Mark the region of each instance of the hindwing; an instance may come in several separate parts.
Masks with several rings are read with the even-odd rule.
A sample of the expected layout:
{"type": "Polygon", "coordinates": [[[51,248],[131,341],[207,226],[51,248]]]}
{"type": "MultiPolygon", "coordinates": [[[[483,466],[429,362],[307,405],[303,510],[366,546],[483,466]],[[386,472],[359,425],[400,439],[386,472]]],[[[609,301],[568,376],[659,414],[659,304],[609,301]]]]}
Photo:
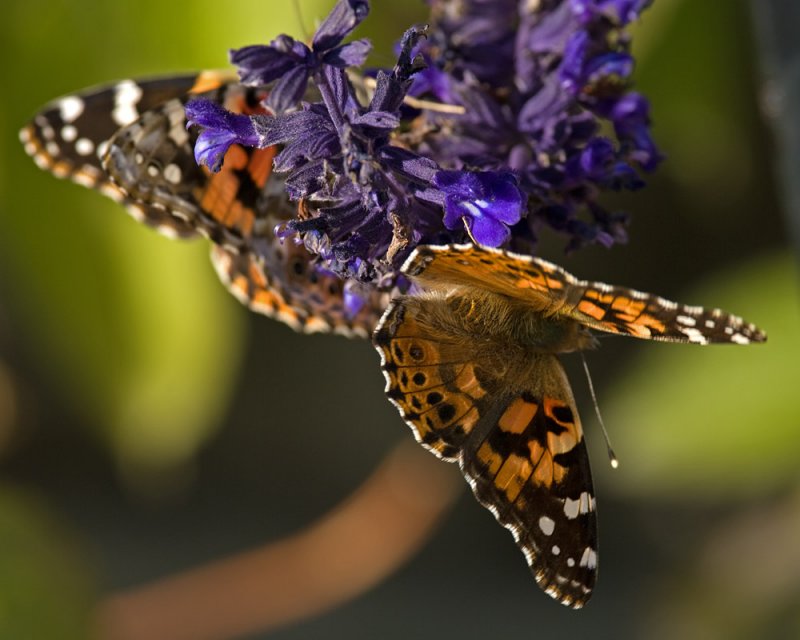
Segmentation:
{"type": "Polygon", "coordinates": [[[597,559],[595,504],[588,457],[573,396],[563,369],[554,355],[531,353],[501,370],[484,355],[484,346],[469,343],[437,326],[429,307],[438,303],[432,298],[397,298],[386,312],[373,338],[381,357],[388,397],[394,403],[420,443],[445,460],[458,462],[477,499],[512,533],[540,587],[566,605],[579,608],[589,599],[595,582],[597,559]]]}

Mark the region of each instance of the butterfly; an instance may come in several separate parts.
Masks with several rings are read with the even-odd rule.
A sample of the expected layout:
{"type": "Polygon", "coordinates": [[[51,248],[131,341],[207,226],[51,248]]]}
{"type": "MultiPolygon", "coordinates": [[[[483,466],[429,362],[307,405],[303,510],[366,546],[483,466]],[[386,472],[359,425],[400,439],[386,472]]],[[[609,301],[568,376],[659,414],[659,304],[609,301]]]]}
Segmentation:
{"type": "Polygon", "coordinates": [[[418,442],[443,460],[457,463],[477,498],[513,535],[541,589],[564,604],[579,609],[589,600],[596,581],[597,565],[596,507],[588,455],[573,394],[558,355],[595,347],[594,331],[674,342],[747,344],[766,341],[766,335],[755,326],[720,310],[681,305],[647,293],[602,283],[582,281],[546,260],[468,244],[417,247],[400,269],[416,286],[411,295],[394,297],[372,337],[380,354],[388,396],[412,430],[418,442]]]}
{"type": "Polygon", "coordinates": [[[588,456],[573,394],[558,355],[595,347],[594,331],[657,340],[703,344],[763,342],[767,338],[759,328],[725,312],[683,305],[631,289],[580,280],[543,259],[475,245],[418,245],[399,270],[412,285],[405,293],[369,290],[360,309],[349,313],[341,280],[326,271],[302,245],[280,240],[274,227],[299,213],[285,196],[283,181],[271,172],[275,148],[253,149],[232,145],[218,174],[197,166],[192,152],[197,133],[186,129],[185,103],[195,96],[211,99],[237,113],[259,113],[265,93],[214,71],[138,82],[129,80],[62,98],[45,107],[19,134],[26,151],[42,169],[99,191],[121,203],[138,220],[171,237],[207,236],[212,242],[212,261],[227,288],[248,307],[303,332],[331,332],[371,338],[380,356],[388,396],[423,447],[446,461],[457,463],[477,498],[513,535],[541,588],[564,604],[578,609],[588,601],[596,582],[597,560],[596,508],[588,456]]]}
{"type": "Polygon", "coordinates": [[[222,170],[215,174],[195,163],[194,148],[197,132],[186,128],[185,103],[196,97],[210,99],[237,113],[261,113],[265,91],[243,85],[225,73],[207,71],[142,81],[126,80],[59,98],[43,108],[19,133],[25,150],[40,168],[98,191],[120,203],[137,220],[174,239],[204,236],[212,240],[211,259],[222,281],[238,299],[255,311],[279,320],[300,332],[334,332],[342,335],[368,337],[387,304],[388,293],[376,291],[364,293],[365,303],[355,312],[348,312],[342,281],[324,269],[304,247],[289,240],[282,242],[275,232],[275,227],[298,213],[285,196],[283,180],[271,172],[276,148],[253,149],[234,144],[227,152],[222,170]]]}

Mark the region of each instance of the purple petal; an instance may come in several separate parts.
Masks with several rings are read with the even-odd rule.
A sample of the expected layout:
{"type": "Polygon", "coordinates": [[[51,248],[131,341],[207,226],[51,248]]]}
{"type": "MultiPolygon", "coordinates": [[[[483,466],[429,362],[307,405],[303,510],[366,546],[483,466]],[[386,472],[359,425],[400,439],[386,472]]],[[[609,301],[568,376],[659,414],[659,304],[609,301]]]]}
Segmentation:
{"type": "Polygon", "coordinates": [[[610,117],[614,124],[616,132],[619,138],[630,142],[635,146],[634,157],[647,171],[653,170],[661,160],[662,156],[658,150],[649,132],[649,104],[645,98],[639,94],[631,92],[616,102],[611,110],[610,117]]]}
{"type": "Polygon", "coordinates": [[[270,46],[255,45],[229,51],[229,56],[231,63],[237,66],[240,78],[243,83],[252,85],[267,84],[282,76],[291,69],[302,63],[307,59],[310,52],[304,44],[296,41],[291,37],[283,35],[273,40],[270,46]]]}
{"type": "Polygon", "coordinates": [[[516,224],[521,218],[523,197],[512,174],[500,172],[438,171],[434,178],[434,184],[445,193],[445,207],[444,224],[448,229],[455,230],[466,219],[475,240],[488,246],[498,246],[508,238],[510,231],[506,225],[516,224]]]}
{"type": "Polygon", "coordinates": [[[626,79],[633,73],[634,63],[632,56],[625,53],[612,52],[607,54],[593,58],[586,66],[583,73],[582,84],[588,84],[595,83],[605,77],[612,76],[626,79]]]}
{"type": "Polygon", "coordinates": [[[313,49],[318,52],[329,50],[336,46],[369,14],[369,3],[365,0],[339,0],[332,10],[319,27],[313,39],[313,49]]]}
{"type": "Polygon", "coordinates": [[[363,39],[356,40],[332,49],[323,56],[323,63],[342,68],[350,66],[360,66],[365,62],[372,48],[372,45],[369,40],[363,39]]]}
{"type": "Polygon", "coordinates": [[[221,168],[224,156],[230,146],[235,143],[253,147],[260,146],[262,140],[252,118],[246,115],[230,113],[217,103],[203,99],[198,99],[189,101],[185,106],[187,126],[200,125],[203,129],[195,144],[195,158],[198,164],[206,164],[214,173],[221,168]]]}
{"type": "Polygon", "coordinates": [[[398,127],[400,123],[399,117],[394,114],[381,111],[371,111],[353,119],[353,124],[372,127],[389,131],[398,127]]]}
{"type": "Polygon", "coordinates": [[[305,93],[309,77],[309,69],[305,66],[296,66],[288,71],[276,82],[267,99],[267,104],[274,112],[279,114],[296,105],[300,102],[305,93]]]}
{"type": "Polygon", "coordinates": [[[510,229],[504,224],[490,217],[476,217],[471,219],[468,223],[471,235],[479,244],[490,247],[498,247],[505,243],[510,235],[510,229]]]}

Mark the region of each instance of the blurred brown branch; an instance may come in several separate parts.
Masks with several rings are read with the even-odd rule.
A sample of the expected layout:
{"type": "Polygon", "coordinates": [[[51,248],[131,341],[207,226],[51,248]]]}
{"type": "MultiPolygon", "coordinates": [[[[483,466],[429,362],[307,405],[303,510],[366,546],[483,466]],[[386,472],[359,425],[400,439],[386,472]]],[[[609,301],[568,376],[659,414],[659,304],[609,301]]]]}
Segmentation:
{"type": "Polygon", "coordinates": [[[427,541],[463,486],[456,473],[412,442],[398,445],[354,494],[310,527],[290,537],[210,564],[162,579],[154,583],[111,596],[101,602],[96,613],[97,637],[103,640],[217,640],[275,628],[319,614],[363,593],[401,566],[427,541]]]}

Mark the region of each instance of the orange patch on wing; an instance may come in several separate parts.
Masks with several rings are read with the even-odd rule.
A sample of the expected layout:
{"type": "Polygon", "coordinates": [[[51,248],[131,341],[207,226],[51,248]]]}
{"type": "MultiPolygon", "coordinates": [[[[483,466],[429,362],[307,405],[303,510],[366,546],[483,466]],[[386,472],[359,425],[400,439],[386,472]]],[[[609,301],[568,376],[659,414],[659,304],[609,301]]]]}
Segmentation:
{"type": "Polygon", "coordinates": [[[664,333],[666,329],[665,324],[653,316],[646,314],[642,314],[632,326],[638,327],[639,326],[646,327],[658,333],[664,333]]]}
{"type": "Polygon", "coordinates": [[[544,397],[544,411],[546,416],[555,422],[565,430],[560,433],[554,433],[548,430],[547,437],[548,450],[551,455],[555,455],[568,452],[573,449],[580,441],[582,436],[577,425],[574,421],[567,421],[559,419],[556,415],[556,409],[570,408],[566,404],[551,397],[544,397]]]}
{"type": "Polygon", "coordinates": [[[412,337],[395,337],[391,342],[390,348],[392,356],[392,360],[400,366],[411,366],[414,364],[426,365],[441,364],[441,355],[437,343],[423,339],[412,337]]]}
{"type": "Polygon", "coordinates": [[[225,83],[225,78],[215,71],[204,71],[198,75],[193,86],[188,93],[197,94],[217,89],[225,83]]]}
{"type": "Polygon", "coordinates": [[[534,471],[531,476],[531,479],[534,484],[550,489],[554,483],[560,483],[565,476],[567,471],[565,467],[554,462],[553,456],[552,452],[544,448],[537,442],[532,440],[529,444],[529,448],[531,453],[531,458],[535,463],[534,471]]]}
{"type": "MultiPolygon", "coordinates": [[[[438,403],[427,409],[423,408],[420,420],[424,421],[427,426],[435,430],[442,430],[446,428],[460,423],[462,419],[466,416],[474,406],[469,398],[462,394],[447,394],[443,401],[438,403]]],[[[413,408],[413,405],[409,405],[409,413],[421,410],[413,408]]],[[[405,405],[406,397],[399,404],[405,405]]]]}
{"type": "Polygon", "coordinates": [[[501,429],[507,432],[519,434],[523,433],[532,420],[538,408],[538,404],[527,402],[521,397],[514,400],[499,418],[498,424],[501,429]]]}
{"type": "Polygon", "coordinates": [[[622,296],[617,296],[611,306],[613,310],[620,312],[620,314],[625,314],[633,316],[637,316],[641,314],[645,307],[646,303],[640,300],[636,300],[622,296]]]}
{"type": "Polygon", "coordinates": [[[528,288],[538,290],[548,290],[548,279],[542,274],[540,273],[536,275],[530,274],[525,274],[516,281],[515,286],[517,288],[523,289],[528,288]]]}
{"type": "Polygon", "coordinates": [[[252,152],[248,166],[248,171],[257,187],[263,187],[266,183],[271,173],[273,164],[273,160],[277,152],[277,146],[273,146],[263,149],[257,149],[252,152]]]}
{"type": "Polygon", "coordinates": [[[586,299],[595,300],[599,303],[604,305],[608,305],[612,303],[616,295],[612,293],[604,293],[595,289],[587,289],[585,292],[583,297],[586,299]]]}
{"type": "Polygon", "coordinates": [[[249,282],[246,277],[240,274],[233,279],[230,284],[230,288],[235,290],[238,292],[237,297],[245,299],[249,302],[250,298],[249,282]]]}
{"type": "Polygon", "coordinates": [[[605,315],[606,310],[587,300],[583,299],[579,303],[577,307],[578,311],[597,320],[602,320],[605,315]]]}
{"type": "Polygon", "coordinates": [[[446,381],[442,376],[443,368],[436,365],[431,366],[423,366],[415,367],[412,372],[404,372],[403,376],[398,378],[398,388],[405,393],[432,389],[443,385],[446,381]]]}
{"type": "Polygon", "coordinates": [[[467,413],[461,420],[459,424],[460,424],[464,431],[464,433],[469,434],[477,423],[480,417],[480,413],[478,411],[476,407],[472,407],[467,413]]]}
{"type": "Polygon", "coordinates": [[[246,151],[239,145],[232,145],[226,153],[222,170],[217,173],[206,172],[209,177],[206,188],[198,194],[201,206],[206,211],[216,220],[230,229],[236,229],[244,236],[250,235],[255,222],[255,213],[249,208],[242,205],[237,198],[240,186],[240,180],[232,171],[247,168],[251,158],[246,151]]]}
{"type": "Polygon", "coordinates": [[[525,484],[533,472],[533,467],[530,461],[523,457],[512,454],[505,461],[497,473],[494,479],[495,486],[500,490],[505,492],[507,497],[510,502],[514,502],[525,484]]]}

